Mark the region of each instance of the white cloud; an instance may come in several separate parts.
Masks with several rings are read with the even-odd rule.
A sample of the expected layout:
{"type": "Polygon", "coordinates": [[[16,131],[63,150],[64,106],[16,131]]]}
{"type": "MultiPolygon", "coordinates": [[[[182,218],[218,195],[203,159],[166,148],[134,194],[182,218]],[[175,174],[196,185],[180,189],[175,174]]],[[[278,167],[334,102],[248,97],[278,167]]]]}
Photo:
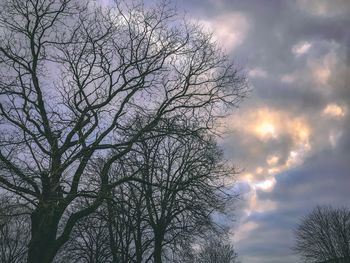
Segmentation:
{"type": "Polygon", "coordinates": [[[329,67],[326,67],[318,66],[314,69],[313,73],[316,80],[318,82],[324,85],[327,84],[329,79],[331,75],[331,71],[329,67]]]}
{"type": "Polygon", "coordinates": [[[295,80],[295,76],[291,74],[286,74],[281,77],[281,82],[284,83],[293,83],[295,80]]]}
{"type": "Polygon", "coordinates": [[[266,71],[260,68],[254,68],[250,70],[249,70],[248,74],[250,77],[257,78],[266,78],[268,74],[267,73],[266,71]]]}
{"type": "Polygon", "coordinates": [[[250,187],[250,192],[244,197],[247,202],[246,211],[248,215],[255,212],[265,212],[275,208],[275,204],[258,199],[257,191],[271,192],[275,188],[276,180],[281,173],[302,164],[306,157],[310,154],[312,133],[308,120],[301,116],[285,111],[266,107],[251,110],[244,115],[244,118],[233,118],[231,124],[236,130],[243,134],[246,141],[243,143],[252,158],[257,158],[256,161],[247,165],[244,173],[239,176],[239,181],[247,183],[250,187]],[[276,146],[273,150],[269,149],[274,145],[281,145],[282,149],[276,146]],[[254,141],[254,145],[249,143],[254,141]]]}
{"type": "Polygon", "coordinates": [[[334,103],[330,103],[324,108],[323,113],[325,115],[332,117],[340,118],[344,116],[345,116],[346,112],[345,113],[345,108],[341,106],[334,103]]]}
{"type": "Polygon", "coordinates": [[[276,126],[268,120],[264,122],[263,122],[256,126],[255,131],[256,134],[262,139],[266,139],[277,138],[277,135],[276,126]]]}
{"type": "Polygon", "coordinates": [[[329,135],[329,141],[333,149],[336,148],[339,138],[342,136],[342,132],[338,130],[332,130],[329,135]]]}
{"type": "Polygon", "coordinates": [[[219,44],[229,51],[233,50],[243,43],[245,39],[249,29],[251,25],[250,24],[247,17],[240,13],[231,13],[216,17],[210,20],[200,20],[199,22],[204,28],[206,30],[213,33],[214,40],[219,42],[219,44]]]}
{"type": "Polygon", "coordinates": [[[308,64],[315,82],[322,85],[327,85],[332,75],[332,71],[333,71],[337,63],[337,57],[336,53],[332,50],[324,56],[320,58],[308,60],[308,64]]]}
{"type": "Polygon", "coordinates": [[[254,185],[256,189],[259,189],[265,191],[271,191],[276,183],[276,182],[275,178],[270,178],[272,179],[267,179],[263,181],[259,182],[254,185]]]}
{"type": "Polygon", "coordinates": [[[310,128],[307,122],[301,117],[295,116],[285,111],[277,110],[265,107],[250,111],[250,113],[246,115],[244,121],[243,119],[241,123],[235,122],[231,124],[235,126],[240,125],[240,127],[235,127],[248,135],[252,135],[264,142],[267,142],[285,135],[292,138],[296,143],[300,143],[307,144],[309,137],[310,132],[310,128]]]}
{"type": "Polygon", "coordinates": [[[303,54],[307,53],[312,46],[312,44],[306,41],[302,42],[300,42],[293,46],[292,49],[293,55],[294,53],[297,57],[303,54]]]}
{"type": "Polygon", "coordinates": [[[278,163],[279,159],[280,158],[276,155],[272,155],[267,157],[266,161],[268,165],[276,165],[278,163]]]}
{"type": "Polygon", "coordinates": [[[258,227],[258,224],[254,222],[248,221],[249,222],[242,223],[238,229],[237,230],[234,236],[234,240],[237,242],[244,238],[248,233],[252,231],[258,227]]]}

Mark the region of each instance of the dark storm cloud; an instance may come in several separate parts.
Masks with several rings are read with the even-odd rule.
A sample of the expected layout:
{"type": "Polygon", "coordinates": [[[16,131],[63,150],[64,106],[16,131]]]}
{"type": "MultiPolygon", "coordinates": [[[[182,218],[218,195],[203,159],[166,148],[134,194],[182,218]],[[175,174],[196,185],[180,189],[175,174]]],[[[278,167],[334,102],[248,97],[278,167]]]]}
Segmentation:
{"type": "MultiPolygon", "coordinates": [[[[177,2],[180,9],[186,10],[191,17],[202,21],[221,21],[225,27],[224,21],[231,15],[241,14],[249,24],[239,36],[244,38],[242,42],[230,50],[237,63],[246,68],[253,88],[250,98],[243,104],[239,114],[243,120],[250,118],[252,112],[263,107],[268,108],[273,117],[274,113],[286,118],[286,123],[292,119],[302,119],[310,131],[307,140],[300,142],[293,137],[293,132],[283,131],[275,139],[263,140],[241,128],[227,138],[224,144],[226,149],[227,156],[238,162],[239,167],[252,171],[257,167],[270,168],[266,163],[266,158],[273,154],[278,154],[281,171],[273,175],[276,184],[269,190],[254,188],[254,182],[241,182],[238,188],[243,190],[242,196],[247,197],[241,210],[251,210],[236,224],[235,230],[238,240],[237,247],[243,263],[297,262],[297,258],[290,251],[293,241],[292,230],[298,219],[318,204],[346,205],[350,197],[350,76],[350,29],[350,2],[345,0],[298,0],[294,1],[271,0],[267,1],[255,0],[192,0],[177,2]],[[286,164],[291,151],[296,151],[304,146],[300,151],[301,161],[291,165],[286,164]],[[251,209],[249,198],[255,198],[258,206],[251,209]],[[309,148],[304,145],[308,142],[309,148]]],[[[265,171],[261,174],[253,173],[254,179],[271,178],[265,171]]],[[[215,22],[214,32],[220,30],[219,23],[215,22]]],[[[290,129],[289,125],[279,128],[290,129]]],[[[251,123],[242,121],[245,126],[251,123]]]]}

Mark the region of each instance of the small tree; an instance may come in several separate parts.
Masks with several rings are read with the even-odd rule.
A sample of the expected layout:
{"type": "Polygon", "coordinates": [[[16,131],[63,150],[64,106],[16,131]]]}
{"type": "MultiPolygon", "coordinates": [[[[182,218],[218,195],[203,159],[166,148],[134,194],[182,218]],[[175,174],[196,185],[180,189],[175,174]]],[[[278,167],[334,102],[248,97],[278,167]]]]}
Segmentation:
{"type": "Polygon", "coordinates": [[[206,240],[202,246],[199,251],[195,256],[195,262],[202,263],[238,263],[238,258],[237,254],[234,249],[233,245],[224,237],[219,237],[215,236],[209,236],[208,240],[206,240]]]}
{"type": "Polygon", "coordinates": [[[317,206],[312,212],[302,219],[295,231],[295,235],[296,239],[295,244],[294,251],[301,255],[306,262],[324,262],[328,260],[332,262],[338,262],[338,260],[350,260],[350,211],[345,208],[334,208],[327,206],[317,206]]]}
{"type": "Polygon", "coordinates": [[[0,198],[0,262],[5,263],[22,263],[26,261],[27,252],[27,248],[30,236],[29,226],[30,224],[28,213],[25,213],[26,211],[16,205],[11,198],[5,197],[0,198]]]}

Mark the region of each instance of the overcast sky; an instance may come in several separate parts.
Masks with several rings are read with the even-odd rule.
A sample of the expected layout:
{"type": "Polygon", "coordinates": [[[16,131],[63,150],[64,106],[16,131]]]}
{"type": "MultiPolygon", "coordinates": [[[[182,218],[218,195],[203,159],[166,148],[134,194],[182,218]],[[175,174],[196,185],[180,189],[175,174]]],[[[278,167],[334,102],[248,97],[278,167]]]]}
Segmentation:
{"type": "Polygon", "coordinates": [[[200,22],[206,30],[214,32],[214,37],[246,72],[252,88],[250,96],[242,104],[239,110],[226,121],[233,132],[226,137],[223,142],[227,158],[233,161],[243,171],[239,176],[236,188],[241,192],[241,200],[236,211],[236,223],[231,225],[236,248],[243,263],[291,263],[300,262],[290,249],[293,245],[293,229],[300,218],[317,205],[349,206],[350,192],[350,0],[173,0],[180,11],[185,11],[190,19],[200,22]]]}
{"type": "Polygon", "coordinates": [[[228,157],[244,170],[240,176],[238,184],[243,199],[233,231],[237,249],[243,263],[294,263],[299,261],[289,248],[293,245],[293,229],[300,218],[317,204],[348,205],[350,198],[350,12],[350,0],[192,0],[175,1],[180,9],[186,10],[191,19],[196,19],[213,32],[216,38],[235,59],[237,64],[245,68],[253,89],[251,95],[241,106],[238,112],[231,117],[228,122],[234,130],[225,140],[225,149],[228,157]]]}

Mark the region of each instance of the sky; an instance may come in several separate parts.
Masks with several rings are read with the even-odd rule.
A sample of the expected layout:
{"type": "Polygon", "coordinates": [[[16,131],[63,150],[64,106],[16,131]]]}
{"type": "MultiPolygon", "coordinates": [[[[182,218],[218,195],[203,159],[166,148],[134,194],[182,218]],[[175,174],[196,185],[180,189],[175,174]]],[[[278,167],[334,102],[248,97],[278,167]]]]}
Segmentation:
{"type": "Polygon", "coordinates": [[[241,172],[237,177],[237,182],[234,190],[240,192],[240,198],[235,207],[235,221],[231,227],[232,238],[242,263],[295,263],[301,261],[291,250],[294,240],[293,231],[300,219],[318,205],[350,206],[350,32],[350,0],[172,0],[178,9],[185,12],[187,17],[203,25],[204,29],[213,32],[215,39],[234,60],[237,66],[243,69],[249,80],[251,91],[248,97],[226,121],[231,131],[221,141],[227,158],[233,162],[241,172]]]}
{"type": "Polygon", "coordinates": [[[215,38],[235,60],[236,64],[244,69],[249,80],[252,90],[249,96],[228,120],[232,132],[224,138],[224,146],[227,158],[233,161],[242,172],[238,177],[236,187],[241,194],[241,200],[236,212],[236,221],[232,227],[233,239],[242,263],[290,263],[301,262],[291,249],[294,239],[293,230],[300,219],[317,205],[349,206],[350,192],[350,0],[180,0],[175,3],[180,9],[185,10],[191,19],[198,20],[205,28],[213,32],[215,38]]]}

